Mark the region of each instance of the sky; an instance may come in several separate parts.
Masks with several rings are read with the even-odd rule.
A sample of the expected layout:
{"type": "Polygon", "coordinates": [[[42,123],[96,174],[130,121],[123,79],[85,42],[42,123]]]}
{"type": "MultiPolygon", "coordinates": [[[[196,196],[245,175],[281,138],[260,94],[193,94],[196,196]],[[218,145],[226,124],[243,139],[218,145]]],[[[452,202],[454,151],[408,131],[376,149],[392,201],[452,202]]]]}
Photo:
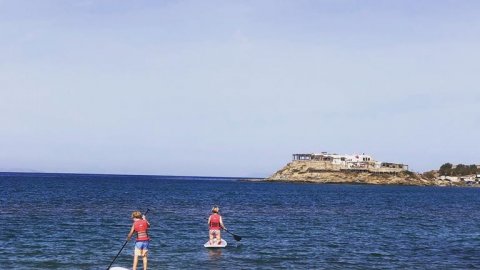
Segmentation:
{"type": "Polygon", "coordinates": [[[292,154],[328,152],[341,154],[366,153],[381,161],[408,164],[411,171],[422,172],[438,168],[445,163],[480,164],[480,75],[480,1],[413,0],[389,1],[322,0],[166,1],[77,0],[73,1],[0,0],[0,171],[263,177],[271,175],[292,160],[292,154]]]}

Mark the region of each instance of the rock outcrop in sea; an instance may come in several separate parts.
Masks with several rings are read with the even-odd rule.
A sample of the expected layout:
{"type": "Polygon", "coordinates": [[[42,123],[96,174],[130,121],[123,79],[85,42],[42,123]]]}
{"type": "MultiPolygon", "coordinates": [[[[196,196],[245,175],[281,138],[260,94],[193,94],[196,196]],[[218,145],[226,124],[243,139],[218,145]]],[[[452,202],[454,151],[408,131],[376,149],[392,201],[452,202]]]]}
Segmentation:
{"type": "Polygon", "coordinates": [[[469,186],[480,187],[480,165],[453,165],[449,163],[444,164],[438,171],[435,170],[423,173],[415,173],[408,170],[408,165],[399,163],[383,162],[377,161],[371,156],[363,154],[343,155],[320,152],[322,153],[300,154],[293,154],[292,161],[274,174],[266,179],[266,181],[302,182],[321,183],[339,183],[362,184],[391,185],[439,186],[469,186]]]}
{"type": "Polygon", "coordinates": [[[363,171],[347,170],[337,171],[325,169],[325,164],[321,162],[311,161],[293,161],[265,180],[270,181],[302,182],[319,183],[338,183],[361,184],[392,185],[404,185],[427,186],[444,186],[451,185],[446,181],[436,178],[430,179],[421,174],[408,171],[404,171],[393,173],[383,173],[363,171]]]}

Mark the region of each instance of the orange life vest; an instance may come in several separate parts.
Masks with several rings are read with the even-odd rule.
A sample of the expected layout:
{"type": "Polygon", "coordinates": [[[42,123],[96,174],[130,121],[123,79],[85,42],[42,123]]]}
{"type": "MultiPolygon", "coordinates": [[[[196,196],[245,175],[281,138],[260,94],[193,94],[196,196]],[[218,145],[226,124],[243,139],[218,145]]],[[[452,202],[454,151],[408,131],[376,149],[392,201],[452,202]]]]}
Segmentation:
{"type": "Polygon", "coordinates": [[[212,230],[220,230],[221,227],[220,222],[220,215],[219,215],[215,213],[210,216],[210,220],[209,229],[212,230]]]}
{"type": "Polygon", "coordinates": [[[148,228],[148,224],[146,220],[141,219],[134,222],[134,229],[137,233],[137,237],[136,241],[146,241],[150,240],[148,235],[147,232],[148,228]]]}

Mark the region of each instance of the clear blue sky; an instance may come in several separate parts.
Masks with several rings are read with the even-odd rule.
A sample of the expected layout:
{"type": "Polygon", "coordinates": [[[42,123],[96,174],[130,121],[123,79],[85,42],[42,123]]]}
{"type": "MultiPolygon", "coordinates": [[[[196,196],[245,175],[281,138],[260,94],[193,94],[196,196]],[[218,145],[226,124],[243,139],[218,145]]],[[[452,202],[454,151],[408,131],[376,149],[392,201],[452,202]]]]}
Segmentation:
{"type": "Polygon", "coordinates": [[[407,163],[414,172],[435,169],[445,162],[471,164],[480,162],[480,78],[480,1],[355,1],[351,0],[289,1],[80,1],[0,1],[0,170],[58,172],[234,176],[268,176],[290,161],[292,153],[306,153],[326,151],[340,153],[367,153],[382,161],[407,163]]]}

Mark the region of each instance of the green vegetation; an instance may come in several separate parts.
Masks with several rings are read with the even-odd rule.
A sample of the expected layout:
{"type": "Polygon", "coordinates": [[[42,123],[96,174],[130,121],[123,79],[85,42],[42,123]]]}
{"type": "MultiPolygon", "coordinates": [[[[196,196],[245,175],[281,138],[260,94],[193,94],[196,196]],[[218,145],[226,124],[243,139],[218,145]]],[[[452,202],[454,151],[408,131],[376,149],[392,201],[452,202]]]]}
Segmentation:
{"type": "Polygon", "coordinates": [[[455,166],[454,166],[450,163],[445,163],[440,167],[439,172],[440,175],[451,176],[460,176],[478,174],[480,173],[480,169],[477,168],[477,165],[469,165],[459,164],[455,166]]]}
{"type": "Polygon", "coordinates": [[[436,175],[434,171],[431,171],[423,173],[423,176],[428,179],[430,180],[435,179],[436,175]]]}

